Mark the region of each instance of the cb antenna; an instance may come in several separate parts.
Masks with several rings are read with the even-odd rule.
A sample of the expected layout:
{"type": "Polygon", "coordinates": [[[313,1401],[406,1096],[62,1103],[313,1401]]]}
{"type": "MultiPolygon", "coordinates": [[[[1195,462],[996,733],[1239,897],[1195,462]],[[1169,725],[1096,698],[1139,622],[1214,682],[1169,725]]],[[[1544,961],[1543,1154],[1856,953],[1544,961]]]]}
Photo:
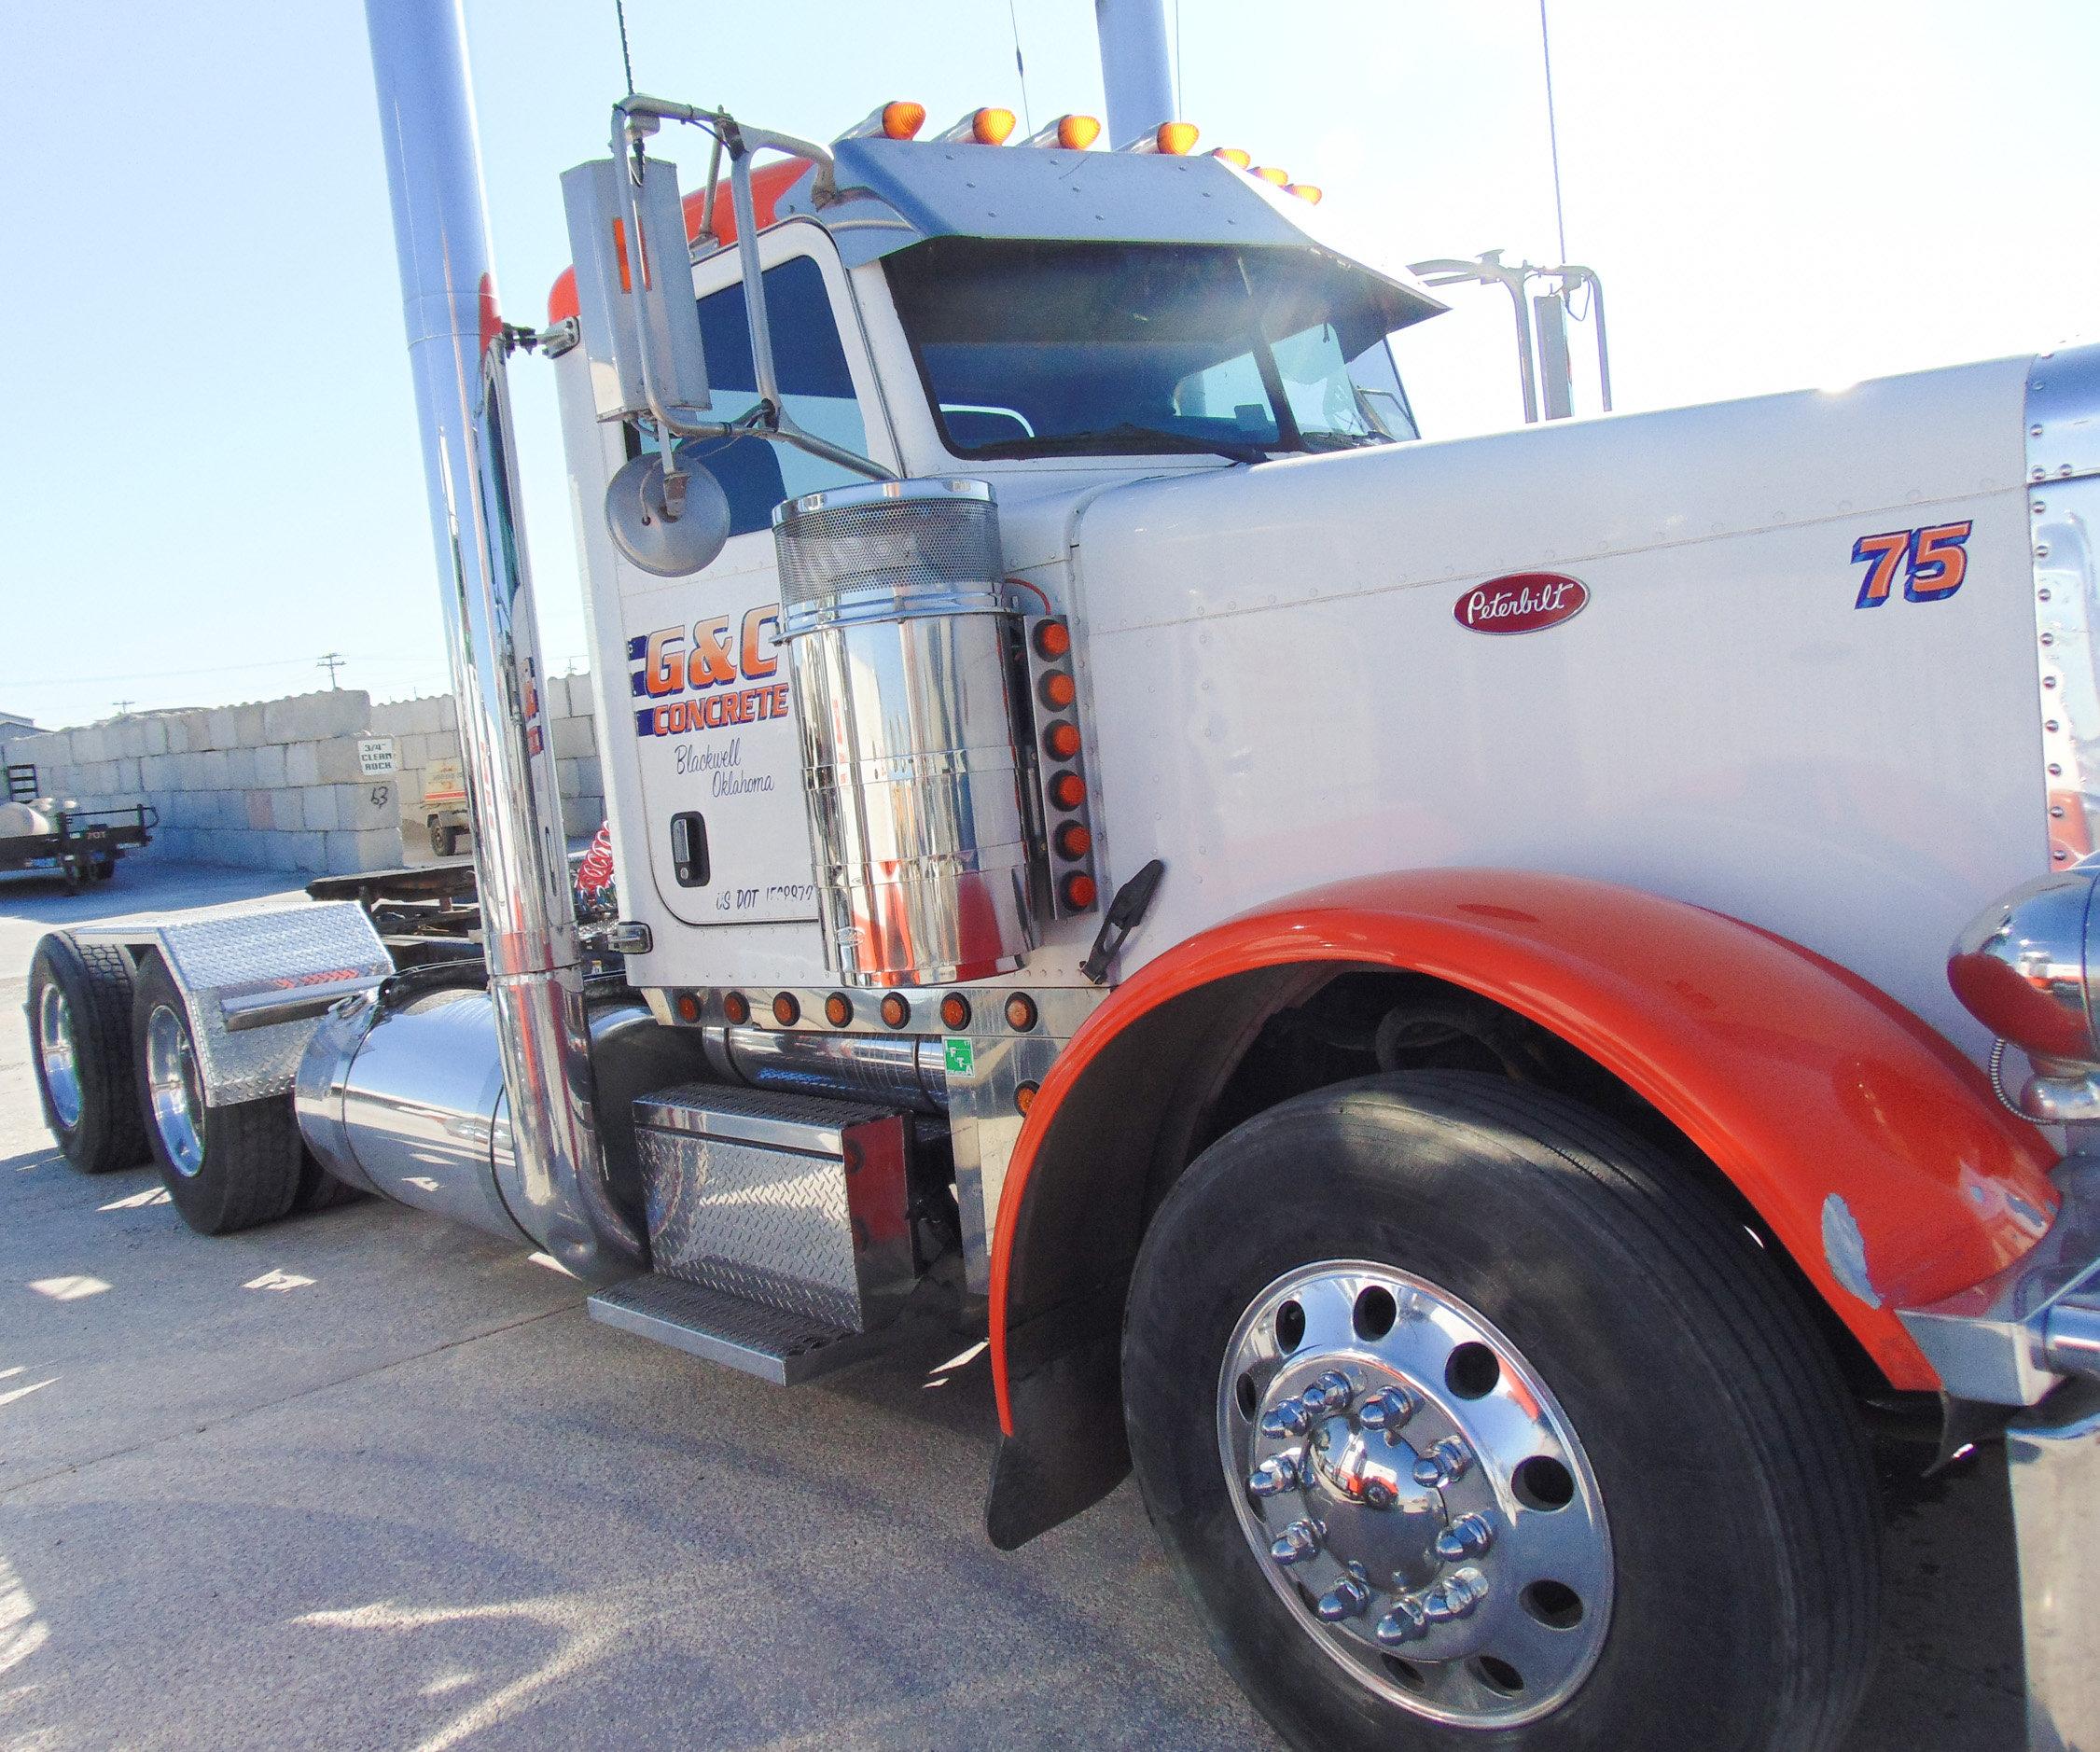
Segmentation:
{"type": "Polygon", "coordinates": [[[1546,102],[1559,258],[1565,264],[1568,258],[1563,205],[1561,174],[1557,144],[1557,130],[1551,63],[1550,37],[1548,22],[1548,0],[1539,0],[1539,14],[1546,102]]]}

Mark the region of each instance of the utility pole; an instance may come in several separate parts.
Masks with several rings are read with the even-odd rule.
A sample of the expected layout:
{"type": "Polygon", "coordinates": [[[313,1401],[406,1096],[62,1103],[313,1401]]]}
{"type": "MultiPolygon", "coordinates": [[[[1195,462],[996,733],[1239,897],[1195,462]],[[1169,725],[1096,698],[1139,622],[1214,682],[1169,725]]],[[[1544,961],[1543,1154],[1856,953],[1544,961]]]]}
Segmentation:
{"type": "Polygon", "coordinates": [[[316,666],[326,668],[329,674],[331,689],[340,690],[340,682],[337,677],[337,672],[348,660],[340,653],[330,652],[318,659],[316,666]]]}
{"type": "Polygon", "coordinates": [[[120,717],[129,716],[132,702],[127,699],[118,701],[114,702],[117,711],[117,715],[120,717]]]}

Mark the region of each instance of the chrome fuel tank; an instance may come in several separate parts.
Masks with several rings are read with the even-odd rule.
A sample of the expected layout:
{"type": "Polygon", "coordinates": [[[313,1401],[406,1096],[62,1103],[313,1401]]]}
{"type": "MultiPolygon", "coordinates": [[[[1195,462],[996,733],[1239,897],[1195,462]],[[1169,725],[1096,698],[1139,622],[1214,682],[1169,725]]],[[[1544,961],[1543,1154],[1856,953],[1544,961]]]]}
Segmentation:
{"type": "MultiPolygon", "coordinates": [[[[513,1148],[494,1006],[485,990],[452,988],[425,992],[385,1008],[370,1001],[334,1012],[321,1024],[300,1064],[295,1102],[305,1142],[338,1177],[372,1192],[530,1246],[547,1247],[550,1214],[535,1209],[526,1195],[513,1148]]],[[[645,1206],[633,1139],[633,1101],[636,1094],[705,1075],[704,1052],[696,1038],[659,1026],[641,1003],[623,997],[591,1004],[589,1029],[607,1179],[602,1195],[616,1212],[639,1224],[645,1206]]],[[[591,1219],[587,1211],[563,1214],[570,1223],[591,1219]]]]}
{"type": "MultiPolygon", "coordinates": [[[[529,1199],[513,1147],[494,1007],[485,990],[442,986],[384,1006],[370,997],[344,1004],[326,1016],[299,1063],[295,1105],[303,1138],[330,1171],[353,1186],[515,1242],[545,1249],[554,1224],[592,1223],[591,1211],[546,1212],[529,1199]]],[[[635,1097],[685,1084],[711,1082],[871,1100],[936,1119],[946,1110],[945,1076],[938,1039],[806,1036],[752,1029],[682,1030],[661,1026],[641,1003],[624,993],[595,999],[589,1008],[591,1062],[606,1178],[600,1194],[614,1215],[646,1232],[646,1201],[633,1119],[635,1097]]]]}

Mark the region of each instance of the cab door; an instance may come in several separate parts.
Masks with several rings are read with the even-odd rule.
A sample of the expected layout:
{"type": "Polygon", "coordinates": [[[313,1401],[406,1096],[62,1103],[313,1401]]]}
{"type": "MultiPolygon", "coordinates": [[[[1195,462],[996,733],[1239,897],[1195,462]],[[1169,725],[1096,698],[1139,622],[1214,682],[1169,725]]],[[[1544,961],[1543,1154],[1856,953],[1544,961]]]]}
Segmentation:
{"type": "MultiPolygon", "coordinates": [[[[771,517],[782,500],[865,478],[789,446],[745,435],[704,442],[697,452],[727,493],[733,532],[718,559],[698,575],[666,581],[621,565],[621,614],[633,711],[625,727],[637,738],[650,879],[662,906],[677,920],[694,926],[779,925],[817,920],[798,738],[790,711],[771,517]]],[[[761,233],[758,242],[778,382],[790,417],[807,431],[894,468],[897,455],[843,268],[829,239],[814,222],[789,221],[761,233]]],[[[734,420],[757,403],[738,251],[730,249],[694,269],[715,419],[734,420]]]]}

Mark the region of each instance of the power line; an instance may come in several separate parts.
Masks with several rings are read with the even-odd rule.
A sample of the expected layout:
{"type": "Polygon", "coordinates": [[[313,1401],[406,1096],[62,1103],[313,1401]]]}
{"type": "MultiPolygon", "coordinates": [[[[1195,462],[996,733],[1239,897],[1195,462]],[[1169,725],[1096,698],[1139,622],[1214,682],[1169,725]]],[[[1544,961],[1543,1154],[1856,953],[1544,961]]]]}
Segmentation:
{"type": "Polygon", "coordinates": [[[1015,0],[1009,0],[1009,20],[1012,28],[1017,71],[1020,81],[1024,126],[1028,134],[1033,135],[1034,131],[1015,0]]]}
{"type": "Polygon", "coordinates": [[[315,666],[327,669],[329,674],[331,689],[340,690],[340,682],[337,672],[348,661],[340,652],[331,652],[325,655],[316,661],[315,666]]]}

